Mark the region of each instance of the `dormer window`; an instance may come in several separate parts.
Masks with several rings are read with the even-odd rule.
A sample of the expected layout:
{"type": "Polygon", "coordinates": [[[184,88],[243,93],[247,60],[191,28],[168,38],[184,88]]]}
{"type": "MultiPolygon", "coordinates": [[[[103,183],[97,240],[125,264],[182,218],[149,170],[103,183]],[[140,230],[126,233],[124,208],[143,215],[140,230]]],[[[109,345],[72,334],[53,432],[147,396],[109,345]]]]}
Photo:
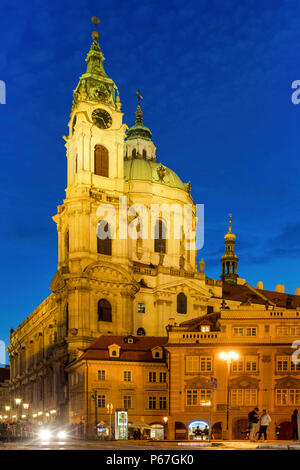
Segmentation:
{"type": "Polygon", "coordinates": [[[163,349],[161,347],[157,346],[157,347],[152,348],[151,353],[152,351],[152,358],[155,359],[162,359],[163,357],[163,349]]]}
{"type": "Polygon", "coordinates": [[[201,328],[201,332],[206,333],[206,332],[210,332],[210,326],[208,325],[202,325],[201,328]]]}
{"type": "Polygon", "coordinates": [[[136,341],[134,341],[134,337],[130,335],[126,337],[124,337],[123,341],[128,344],[132,344],[136,341]]]}
{"type": "Polygon", "coordinates": [[[120,357],[120,346],[116,344],[111,344],[113,345],[108,346],[109,353],[109,357],[114,357],[112,358],[120,357]]]}

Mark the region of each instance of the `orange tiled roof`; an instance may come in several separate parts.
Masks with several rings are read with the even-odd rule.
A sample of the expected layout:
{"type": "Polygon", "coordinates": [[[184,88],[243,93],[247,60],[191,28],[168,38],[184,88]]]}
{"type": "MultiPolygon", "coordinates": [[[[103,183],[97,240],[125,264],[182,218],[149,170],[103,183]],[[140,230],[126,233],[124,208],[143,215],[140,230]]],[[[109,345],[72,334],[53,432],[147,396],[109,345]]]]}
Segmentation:
{"type": "Polygon", "coordinates": [[[300,296],[296,295],[265,290],[255,289],[258,294],[257,294],[247,287],[247,285],[232,285],[223,283],[222,290],[222,295],[223,299],[228,300],[244,302],[248,300],[252,303],[260,304],[264,306],[266,302],[259,294],[261,294],[279,307],[290,308],[295,309],[300,306],[300,296]]]}
{"type": "MultiPolygon", "coordinates": [[[[126,336],[108,335],[102,335],[84,351],[83,355],[78,360],[95,360],[131,361],[142,362],[153,361],[151,349],[157,346],[162,347],[166,344],[168,339],[167,337],[145,336],[136,336],[130,335],[126,336]],[[120,346],[120,357],[110,357],[109,354],[108,347],[114,344],[120,346]],[[129,337],[133,338],[133,343],[124,342],[124,339],[129,337]]],[[[155,362],[159,362],[159,359],[155,359],[155,362]]]]}

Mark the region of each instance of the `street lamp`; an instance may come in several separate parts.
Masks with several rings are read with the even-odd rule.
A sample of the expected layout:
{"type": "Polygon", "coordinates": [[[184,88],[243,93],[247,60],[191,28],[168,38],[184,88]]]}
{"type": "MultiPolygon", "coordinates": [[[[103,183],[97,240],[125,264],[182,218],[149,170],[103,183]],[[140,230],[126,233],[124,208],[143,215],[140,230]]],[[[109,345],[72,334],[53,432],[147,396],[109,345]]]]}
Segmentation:
{"type": "Polygon", "coordinates": [[[168,418],[166,415],[164,418],[163,416],[164,426],[164,438],[166,441],[167,437],[167,432],[168,418]]]}
{"type": "Polygon", "coordinates": [[[109,413],[110,419],[110,440],[112,440],[112,421],[111,421],[113,409],[113,405],[114,404],[111,403],[107,404],[107,413],[109,413]]]}
{"type": "Polygon", "coordinates": [[[226,437],[228,440],[229,436],[229,388],[228,384],[230,372],[230,368],[232,360],[237,360],[239,357],[238,353],[237,353],[233,351],[228,351],[230,352],[221,352],[219,356],[222,360],[226,361],[227,365],[226,387],[226,392],[227,397],[226,402],[226,437]]]}

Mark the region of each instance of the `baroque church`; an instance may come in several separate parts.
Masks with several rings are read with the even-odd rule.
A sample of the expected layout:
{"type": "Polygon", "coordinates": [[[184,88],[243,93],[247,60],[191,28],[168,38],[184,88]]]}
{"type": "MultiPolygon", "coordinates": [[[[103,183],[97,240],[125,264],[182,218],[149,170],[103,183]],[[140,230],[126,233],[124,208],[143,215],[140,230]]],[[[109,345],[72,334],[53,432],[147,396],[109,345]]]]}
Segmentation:
{"type": "Polygon", "coordinates": [[[58,267],[50,285],[51,293],[15,330],[11,330],[9,352],[11,368],[11,392],[32,404],[32,410],[59,410],[60,417],[68,416],[68,384],[66,367],[102,335],[127,335],[164,337],[170,320],[176,325],[225,309],[235,309],[244,304],[250,310],[271,308],[278,305],[288,308],[297,308],[300,304],[300,296],[284,294],[284,286],[277,286],[276,292],[265,291],[261,282],[254,288],[237,274],[238,258],[234,250],[236,238],[232,232],[231,215],[228,232],[225,236],[225,252],[221,259],[222,270],[219,281],[205,276],[205,261],[196,262],[197,250],[186,249],[184,237],[175,237],[174,213],[170,212],[170,231],[166,238],[167,220],[159,213],[153,223],[156,236],[142,238],[139,234],[139,207],[150,211],[152,206],[165,205],[183,209],[188,204],[192,209],[192,234],[196,226],[196,207],[192,198],[190,182],[184,183],[176,173],[158,161],[151,131],[144,124],[139,92],[134,125],[129,128],[124,122],[118,90],[113,80],[105,72],[103,54],[99,44],[99,34],[95,27],[92,36],[93,42],[86,58],[87,66],[74,92],[68,136],[64,137],[67,157],[67,178],[66,197],[53,218],[58,232],[58,267]],[[134,225],[137,237],[114,237],[111,232],[120,230],[122,223],[134,225]],[[115,228],[111,219],[100,212],[107,206],[115,208],[115,228]],[[98,236],[99,222],[108,235],[105,239],[98,236]],[[120,198],[125,207],[121,214],[120,198]]]}

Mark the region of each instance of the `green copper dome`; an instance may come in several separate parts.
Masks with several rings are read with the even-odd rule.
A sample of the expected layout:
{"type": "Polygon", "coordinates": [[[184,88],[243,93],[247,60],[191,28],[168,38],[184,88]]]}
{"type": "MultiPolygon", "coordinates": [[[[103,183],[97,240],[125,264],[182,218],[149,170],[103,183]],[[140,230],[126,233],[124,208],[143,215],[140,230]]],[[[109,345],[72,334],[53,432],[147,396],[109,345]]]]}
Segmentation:
{"type": "Polygon", "coordinates": [[[142,159],[131,159],[124,161],[124,177],[126,181],[134,180],[138,180],[161,184],[174,188],[180,189],[190,193],[190,183],[183,183],[176,173],[170,169],[166,167],[160,163],[153,161],[142,159]]]}

